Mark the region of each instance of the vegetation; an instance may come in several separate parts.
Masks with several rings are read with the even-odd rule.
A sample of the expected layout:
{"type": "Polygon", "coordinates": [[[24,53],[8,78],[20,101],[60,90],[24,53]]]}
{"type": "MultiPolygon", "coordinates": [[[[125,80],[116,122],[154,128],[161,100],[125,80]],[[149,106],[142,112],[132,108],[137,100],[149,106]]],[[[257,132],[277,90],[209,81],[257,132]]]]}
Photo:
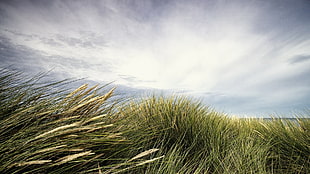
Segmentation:
{"type": "Polygon", "coordinates": [[[169,173],[173,174],[204,173],[239,173],[310,173],[310,119],[299,119],[295,121],[276,119],[269,121],[261,119],[247,119],[233,118],[208,108],[198,102],[176,96],[169,97],[155,96],[139,100],[124,100],[113,94],[114,88],[83,85],[72,92],[65,87],[73,81],[66,80],[58,82],[44,82],[44,74],[31,78],[25,78],[22,74],[2,69],[0,77],[0,173],[128,173],[169,173]]]}

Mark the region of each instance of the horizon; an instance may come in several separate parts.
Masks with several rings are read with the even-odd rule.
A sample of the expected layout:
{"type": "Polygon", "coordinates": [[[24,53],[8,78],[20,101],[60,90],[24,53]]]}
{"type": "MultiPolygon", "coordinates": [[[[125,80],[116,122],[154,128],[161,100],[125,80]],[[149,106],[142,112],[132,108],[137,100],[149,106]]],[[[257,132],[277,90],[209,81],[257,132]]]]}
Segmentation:
{"type": "Polygon", "coordinates": [[[198,99],[216,110],[241,117],[252,116],[260,117],[276,113],[280,115],[290,116],[294,113],[303,113],[310,109],[310,1],[304,0],[279,0],[263,1],[255,0],[251,1],[239,0],[228,1],[222,0],[195,0],[191,1],[179,0],[158,1],[152,0],[111,1],[107,0],[101,1],[43,1],[33,0],[13,1],[0,1],[0,58],[2,67],[11,66],[29,74],[35,74],[39,72],[53,70],[51,74],[55,79],[74,78],[84,78],[93,83],[108,83],[113,81],[123,92],[142,94],[146,91],[157,91],[169,94],[184,95],[198,99]]]}

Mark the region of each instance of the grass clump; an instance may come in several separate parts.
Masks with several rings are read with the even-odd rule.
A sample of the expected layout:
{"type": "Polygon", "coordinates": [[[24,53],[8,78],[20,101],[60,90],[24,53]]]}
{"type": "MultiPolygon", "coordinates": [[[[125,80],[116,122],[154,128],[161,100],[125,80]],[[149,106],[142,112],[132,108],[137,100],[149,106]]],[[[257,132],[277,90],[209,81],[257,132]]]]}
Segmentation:
{"type": "MultiPolygon", "coordinates": [[[[122,112],[131,124],[129,125],[130,129],[137,131],[132,135],[141,134],[147,134],[149,138],[145,141],[143,146],[148,147],[157,146],[165,156],[164,161],[156,164],[149,165],[147,171],[150,173],[241,173],[246,171],[250,171],[258,173],[263,173],[267,170],[265,164],[268,154],[269,143],[263,143],[258,139],[255,138],[254,131],[249,129],[241,130],[245,128],[244,123],[239,120],[234,120],[224,115],[211,110],[198,103],[192,102],[184,98],[176,97],[169,98],[159,97],[160,98],[153,97],[153,98],[135,103],[129,104],[122,112]],[[158,172],[159,168],[162,171],[158,172]]],[[[127,135],[130,140],[131,135],[127,135]]]]}
{"type": "Polygon", "coordinates": [[[156,173],[160,174],[165,173],[171,174],[180,173],[216,173],[220,174],[243,173],[296,173],[305,174],[309,172],[310,166],[310,123],[309,119],[301,119],[294,121],[275,119],[268,121],[261,119],[248,119],[232,118],[222,113],[217,112],[197,102],[178,96],[171,97],[155,96],[140,100],[116,99],[113,95],[115,88],[83,85],[71,92],[66,87],[69,81],[43,83],[41,75],[26,79],[22,74],[1,69],[0,86],[0,173],[156,173]]]}
{"type": "Polygon", "coordinates": [[[115,106],[120,102],[112,97],[114,88],[110,89],[106,91],[96,86],[90,88],[86,85],[83,85],[72,92],[68,92],[65,88],[69,81],[56,82],[54,83],[44,83],[41,75],[28,79],[18,73],[1,69],[0,88],[0,173],[96,173],[101,172],[110,173],[114,173],[121,170],[126,171],[131,168],[143,166],[137,164],[148,161],[138,158],[128,161],[128,160],[138,154],[122,155],[122,152],[130,148],[132,143],[128,141],[126,137],[122,136],[123,131],[117,124],[117,119],[112,119],[116,112],[115,106]]]}

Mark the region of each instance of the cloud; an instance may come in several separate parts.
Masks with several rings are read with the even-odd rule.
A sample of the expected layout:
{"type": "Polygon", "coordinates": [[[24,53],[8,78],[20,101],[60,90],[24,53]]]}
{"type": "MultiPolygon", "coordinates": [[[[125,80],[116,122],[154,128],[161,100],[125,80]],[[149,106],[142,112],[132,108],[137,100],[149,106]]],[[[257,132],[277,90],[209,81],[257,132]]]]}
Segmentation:
{"type": "Polygon", "coordinates": [[[54,40],[52,41],[56,40],[61,43],[65,44],[70,47],[87,48],[91,48],[102,47],[107,46],[105,41],[104,37],[91,32],[80,31],[80,37],[69,37],[64,35],[58,34],[56,35],[54,40]]]}
{"type": "Polygon", "coordinates": [[[2,69],[4,67],[12,66],[17,69],[21,70],[33,75],[42,72],[46,71],[53,70],[54,76],[58,76],[59,78],[63,79],[71,77],[82,78],[88,78],[90,80],[103,81],[101,82],[114,81],[108,77],[111,72],[111,68],[108,63],[101,64],[92,63],[88,61],[82,59],[78,59],[71,57],[66,57],[54,55],[49,55],[44,52],[29,48],[29,47],[21,45],[17,45],[13,43],[7,38],[0,37],[0,48],[1,52],[0,57],[2,69]],[[98,78],[89,78],[93,76],[98,78]]]}
{"type": "Polygon", "coordinates": [[[204,96],[210,98],[206,93],[216,94],[217,100],[211,98],[213,103],[219,107],[232,108],[242,108],[247,111],[270,107],[282,108],[290,101],[305,103],[304,96],[309,96],[309,74],[310,26],[309,17],[310,3],[302,0],[296,2],[275,0],[271,1],[244,1],[240,0],[228,1],[202,1],[198,0],[188,1],[114,1],[25,1],[0,2],[0,33],[2,37],[10,40],[11,47],[2,53],[2,59],[8,62],[36,62],[36,66],[47,69],[54,67],[73,76],[83,76],[95,81],[115,81],[119,84],[137,88],[151,88],[181,91],[186,91],[195,96],[204,96]],[[14,54],[25,55],[23,59],[11,58],[3,58],[4,54],[12,54],[13,47],[18,47],[14,54]],[[28,50],[29,56],[21,50],[28,50]]]}
{"type": "Polygon", "coordinates": [[[298,63],[302,63],[306,61],[309,61],[310,59],[310,55],[297,55],[299,56],[295,56],[290,59],[289,63],[293,64],[298,63]]]}

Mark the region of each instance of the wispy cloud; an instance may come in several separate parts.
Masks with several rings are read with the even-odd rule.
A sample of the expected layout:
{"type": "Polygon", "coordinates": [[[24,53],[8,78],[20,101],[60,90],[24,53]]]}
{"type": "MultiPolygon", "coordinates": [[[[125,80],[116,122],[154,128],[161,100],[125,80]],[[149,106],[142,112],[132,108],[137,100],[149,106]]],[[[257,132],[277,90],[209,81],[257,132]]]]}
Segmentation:
{"type": "MultiPolygon", "coordinates": [[[[244,1],[240,0],[230,1],[202,1],[198,0],[190,1],[107,1],[25,1],[0,2],[1,25],[0,30],[1,37],[8,39],[10,45],[19,45],[32,51],[37,63],[42,67],[47,69],[55,67],[68,74],[79,77],[83,76],[96,81],[113,81],[117,83],[133,87],[141,87],[185,91],[189,94],[201,96],[211,100],[217,106],[230,109],[234,112],[243,113],[238,109],[233,109],[242,104],[241,110],[253,111],[257,108],[276,107],[282,107],[290,101],[304,105],[310,105],[303,97],[309,95],[310,91],[309,87],[310,23],[310,3],[302,0],[298,1],[244,1]],[[212,98],[216,94],[218,101],[212,98]]],[[[34,60],[29,56],[22,61],[34,60]]],[[[18,60],[10,58],[11,62],[18,60]]]]}
{"type": "Polygon", "coordinates": [[[292,57],[289,62],[292,64],[305,62],[306,61],[310,61],[310,55],[299,55],[292,57]]]}

